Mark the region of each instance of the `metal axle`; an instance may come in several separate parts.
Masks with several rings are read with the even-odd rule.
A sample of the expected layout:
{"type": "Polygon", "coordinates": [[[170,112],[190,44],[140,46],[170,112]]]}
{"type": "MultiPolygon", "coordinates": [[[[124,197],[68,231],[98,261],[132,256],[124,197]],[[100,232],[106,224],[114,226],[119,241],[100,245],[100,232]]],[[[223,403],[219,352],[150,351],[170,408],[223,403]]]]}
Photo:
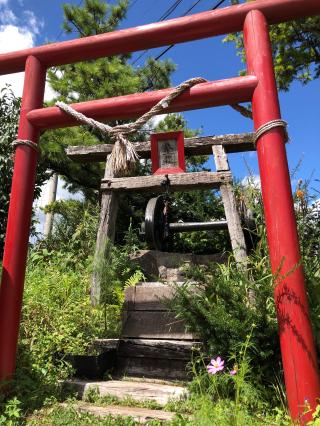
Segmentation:
{"type": "Polygon", "coordinates": [[[187,222],[169,223],[169,228],[170,232],[184,232],[193,231],[214,230],[227,229],[228,225],[226,220],[220,220],[222,221],[202,222],[187,222]]]}

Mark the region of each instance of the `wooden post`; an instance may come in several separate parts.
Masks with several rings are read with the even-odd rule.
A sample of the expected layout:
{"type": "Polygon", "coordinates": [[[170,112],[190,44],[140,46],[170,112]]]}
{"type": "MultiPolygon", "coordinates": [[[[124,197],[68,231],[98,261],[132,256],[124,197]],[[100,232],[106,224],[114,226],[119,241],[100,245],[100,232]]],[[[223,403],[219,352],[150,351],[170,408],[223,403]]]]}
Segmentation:
{"type": "MultiPolygon", "coordinates": [[[[103,276],[102,271],[107,257],[107,253],[110,248],[108,242],[113,243],[115,235],[115,229],[118,207],[118,195],[115,191],[102,190],[102,194],[100,214],[100,220],[98,229],[94,259],[94,265],[91,288],[90,295],[91,293],[91,302],[94,307],[101,302],[101,288],[103,276]]],[[[114,177],[114,174],[109,171],[106,166],[104,179],[114,177]]]]}
{"type": "MultiPolygon", "coordinates": [[[[247,256],[245,240],[238,211],[236,207],[236,202],[231,183],[220,185],[220,190],[225,212],[232,248],[236,261],[242,264],[246,264],[247,256]]],[[[230,170],[227,155],[222,145],[211,146],[212,148],[217,172],[225,172],[230,170]]]]}
{"type": "MultiPolygon", "coordinates": [[[[58,174],[54,172],[49,181],[48,190],[48,196],[47,205],[49,205],[55,201],[56,201],[56,197],[58,181],[58,174]]],[[[45,239],[49,237],[51,235],[53,224],[54,213],[52,212],[47,212],[45,217],[45,221],[43,231],[43,235],[45,239]]]]}

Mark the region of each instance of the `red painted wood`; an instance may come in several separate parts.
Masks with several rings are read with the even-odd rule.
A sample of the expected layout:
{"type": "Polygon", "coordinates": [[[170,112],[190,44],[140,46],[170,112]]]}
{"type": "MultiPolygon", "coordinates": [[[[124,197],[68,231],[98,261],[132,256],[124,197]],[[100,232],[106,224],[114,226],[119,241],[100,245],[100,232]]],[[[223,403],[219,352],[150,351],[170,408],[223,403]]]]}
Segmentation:
{"type": "MultiPolygon", "coordinates": [[[[253,76],[245,76],[211,82],[198,84],[181,94],[180,96],[173,100],[166,112],[174,112],[220,105],[231,104],[239,102],[250,101],[258,80],[253,76]]],[[[158,102],[174,90],[170,88],[151,92],[138,93],[130,95],[85,102],[71,105],[76,110],[92,118],[99,120],[105,119],[106,120],[125,119],[137,117],[148,111],[158,102]]],[[[80,125],[75,119],[57,107],[50,107],[31,111],[28,115],[28,120],[34,125],[42,129],[56,128],[60,127],[80,125]]]]}
{"type": "MultiPolygon", "coordinates": [[[[300,419],[300,425],[311,419],[311,413],[303,416],[307,401],[314,410],[316,404],[316,400],[320,395],[320,386],[317,359],[308,308],[298,237],[284,139],[284,134],[282,128],[276,128],[263,135],[257,143],[257,149],[259,164],[267,233],[272,271],[275,276],[275,290],[274,294],[278,318],[281,349],[289,407],[293,419],[300,419]]],[[[260,81],[254,93],[252,101],[252,107],[255,129],[271,120],[281,117],[273,69],[272,57],[267,22],[262,13],[258,11],[248,13],[244,26],[244,36],[248,69],[248,73],[256,75],[260,81]]]]}
{"type": "MultiPolygon", "coordinates": [[[[38,153],[30,147],[19,145],[16,150],[13,177],[6,235],[3,262],[3,267],[0,294],[0,380],[9,379],[14,371],[23,291],[31,216],[38,153]]],[[[29,123],[26,117],[29,111],[42,106],[46,74],[46,70],[36,58],[31,56],[26,63],[26,69],[18,135],[18,139],[26,139],[38,143],[39,132],[33,125],[29,123]]]]}
{"type": "Polygon", "coordinates": [[[193,40],[200,39],[242,30],[244,20],[248,12],[255,9],[262,11],[270,24],[282,22],[298,18],[320,14],[320,0],[260,0],[242,4],[165,21],[99,35],[37,47],[21,51],[8,53],[0,55],[0,74],[5,74],[23,71],[26,59],[30,55],[34,55],[44,64],[48,67],[76,62],[82,60],[86,60],[167,45],[193,40]]]}
{"type": "Polygon", "coordinates": [[[156,133],[151,135],[151,150],[152,172],[154,174],[169,174],[180,173],[185,172],[186,168],[185,164],[184,143],[184,135],[183,131],[178,131],[176,132],[168,132],[156,133]],[[158,141],[163,140],[167,140],[170,139],[177,139],[177,146],[178,166],[171,168],[160,168],[159,164],[159,160],[158,141]]]}

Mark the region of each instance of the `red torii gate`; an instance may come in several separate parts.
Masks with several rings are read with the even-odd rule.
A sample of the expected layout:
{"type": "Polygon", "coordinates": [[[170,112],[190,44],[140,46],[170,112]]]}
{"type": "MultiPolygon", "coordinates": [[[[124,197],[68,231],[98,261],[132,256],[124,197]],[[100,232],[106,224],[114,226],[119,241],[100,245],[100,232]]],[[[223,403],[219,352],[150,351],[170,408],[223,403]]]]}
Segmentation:
{"type": "MultiPolygon", "coordinates": [[[[320,0],[257,0],[245,4],[120,31],[13,52],[0,55],[0,75],[26,70],[18,135],[18,139],[27,140],[38,143],[40,130],[77,125],[76,121],[56,107],[42,109],[46,72],[48,67],[151,48],[224,34],[243,30],[248,72],[246,76],[197,85],[172,103],[169,111],[178,111],[247,101],[251,100],[255,130],[271,120],[280,119],[280,110],[274,76],[268,29],[268,25],[320,14],[320,0]]],[[[299,419],[302,425],[312,417],[310,413],[303,415],[307,404],[314,410],[320,393],[320,386],[317,359],[309,315],[294,212],[284,139],[284,130],[278,127],[270,130],[259,138],[257,146],[266,224],[272,272],[276,276],[275,297],[279,326],[280,340],[289,408],[293,419],[299,419]]],[[[4,255],[0,297],[0,380],[10,379],[14,372],[27,253],[37,158],[36,152],[31,146],[19,145],[16,151],[4,255]]],[[[132,118],[145,112],[171,90],[166,90],[74,104],[74,108],[95,119],[132,118]]]]}

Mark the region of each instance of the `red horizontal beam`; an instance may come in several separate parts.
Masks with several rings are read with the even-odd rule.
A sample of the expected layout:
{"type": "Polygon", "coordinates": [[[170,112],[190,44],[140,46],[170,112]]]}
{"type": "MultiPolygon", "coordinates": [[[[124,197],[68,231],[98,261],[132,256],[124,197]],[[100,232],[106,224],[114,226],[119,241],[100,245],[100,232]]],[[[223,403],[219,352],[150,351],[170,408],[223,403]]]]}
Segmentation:
{"type": "MultiPolygon", "coordinates": [[[[165,112],[175,112],[243,102],[250,101],[258,81],[255,76],[245,76],[211,82],[198,84],[182,94],[172,102],[165,112]]],[[[83,102],[84,103],[70,104],[73,108],[89,117],[99,120],[127,119],[136,117],[141,115],[150,109],[158,102],[171,92],[174,89],[165,89],[156,91],[141,93],[98,100],[83,102]]],[[[79,122],[69,115],[62,111],[57,107],[49,107],[30,111],[27,116],[28,121],[33,125],[41,129],[49,129],[62,127],[79,125],[79,122]]]]}
{"type": "Polygon", "coordinates": [[[30,55],[37,57],[46,67],[54,66],[92,59],[167,45],[205,38],[238,31],[242,31],[244,20],[250,10],[261,10],[270,25],[277,23],[320,14],[320,0],[257,0],[255,1],[220,9],[200,13],[189,16],[118,31],[52,44],[0,55],[0,74],[8,74],[24,70],[26,58],[30,55]]]}

